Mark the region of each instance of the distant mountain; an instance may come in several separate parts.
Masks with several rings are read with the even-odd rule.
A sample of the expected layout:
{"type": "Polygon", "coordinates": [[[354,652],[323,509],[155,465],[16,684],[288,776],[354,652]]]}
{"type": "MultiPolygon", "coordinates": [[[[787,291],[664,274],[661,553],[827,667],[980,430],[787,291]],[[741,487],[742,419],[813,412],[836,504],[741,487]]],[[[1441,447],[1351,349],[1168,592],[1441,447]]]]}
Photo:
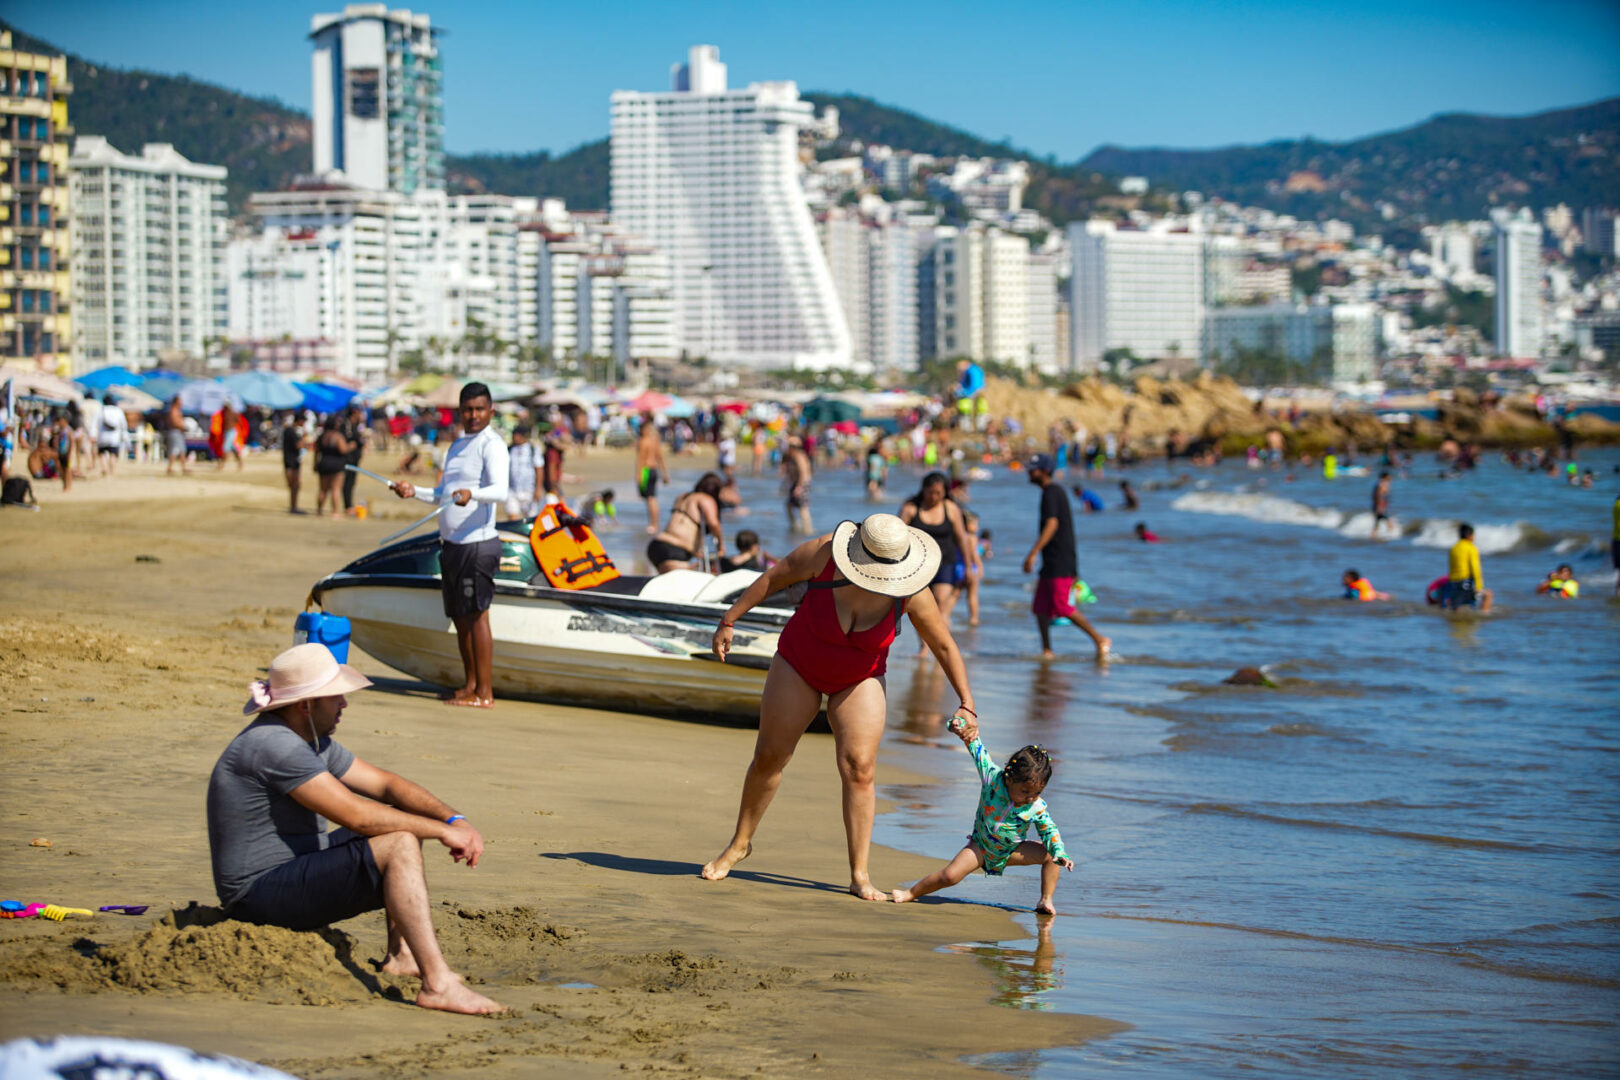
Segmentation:
{"type": "MultiPolygon", "coordinates": [[[[1481,216],[1494,204],[1615,204],[1620,196],[1620,98],[1525,118],[1442,115],[1405,130],[1342,143],[1302,140],[1211,150],[1100,148],[1082,161],[1067,166],[858,95],[809,92],[804,96],[818,107],[838,107],[844,145],[856,140],[941,156],[1017,157],[1030,161],[1031,183],[1024,202],[1059,223],[1135,204],[1119,196],[1113,179],[1123,175],[1145,175],[1157,190],[1194,190],[1305,217],[1335,216],[1362,223],[1379,222],[1378,203],[1389,202],[1407,222],[1481,216]]],[[[311,125],[309,116],[274,99],[252,97],[185,77],[94,65],[68,52],[70,120],[78,133],[103,135],[120,150],[137,154],[145,142],[167,142],[193,161],[228,166],[228,203],[239,214],[253,191],[277,190],[311,168],[311,125]]],[[[451,190],[561,197],[573,208],[605,209],[609,196],[609,145],[605,138],[554,157],[550,153],[449,155],[446,165],[451,190]]],[[[0,20],[21,48],[56,53],[65,52],[0,20]]]]}
{"type": "Polygon", "coordinates": [[[1576,208],[1620,202],[1620,97],[1519,118],[1463,114],[1440,115],[1409,128],[1341,143],[1301,140],[1207,150],[1133,149],[1103,146],[1084,159],[1080,167],[1112,175],[1144,175],[1155,186],[1199,192],[1313,218],[1321,214],[1370,220],[1377,218],[1376,203],[1388,202],[1400,218],[1432,221],[1482,217],[1495,205],[1550,206],[1562,202],[1576,208]]]}
{"type": "MultiPolygon", "coordinates": [[[[68,99],[69,121],[78,134],[101,135],[120,151],[139,155],[145,142],[165,142],[192,161],[228,167],[227,197],[233,211],[241,211],[250,192],[279,188],[296,173],[310,170],[311,123],[308,116],[274,99],[256,98],[188,78],[94,65],[68,52],[68,75],[74,90],[68,99]]],[[[15,47],[28,51],[57,54],[66,52],[0,20],[0,28],[11,30],[15,47]]]]}

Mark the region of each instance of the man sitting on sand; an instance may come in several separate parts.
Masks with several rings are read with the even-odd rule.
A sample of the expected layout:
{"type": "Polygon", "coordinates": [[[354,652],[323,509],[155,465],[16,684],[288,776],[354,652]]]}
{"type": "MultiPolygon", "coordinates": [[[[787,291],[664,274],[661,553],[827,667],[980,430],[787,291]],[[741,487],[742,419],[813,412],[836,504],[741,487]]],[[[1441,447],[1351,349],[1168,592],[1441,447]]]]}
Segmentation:
{"type": "Polygon", "coordinates": [[[357,669],[338,663],[325,645],[311,643],[293,647],[272,660],[267,679],[254,682],[243,713],[256,718],[232,740],[214,767],[207,793],[208,828],[216,893],[230,918],[306,931],[383,907],[387,916],[388,943],[383,972],[422,979],[416,1003],[425,1008],[469,1014],[499,1013],[504,1007],[465,986],[443,959],[431,920],[421,843],[432,838],[448,848],[454,860],[475,868],[484,849],[480,833],[461,815],[417,784],[365,762],[331,738],[347,703],[345,694],[372,685],[357,669]],[[342,827],[328,834],[323,817],[342,827]]]}

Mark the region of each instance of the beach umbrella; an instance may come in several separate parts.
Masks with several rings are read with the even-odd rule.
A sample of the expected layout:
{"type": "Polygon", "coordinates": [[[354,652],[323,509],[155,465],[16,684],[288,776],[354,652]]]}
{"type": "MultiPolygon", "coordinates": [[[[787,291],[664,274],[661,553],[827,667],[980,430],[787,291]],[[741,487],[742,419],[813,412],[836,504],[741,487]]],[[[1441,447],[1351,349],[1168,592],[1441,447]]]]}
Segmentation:
{"type": "Polygon", "coordinates": [[[748,410],[747,403],[740,401],[729,401],[716,403],[716,412],[735,414],[739,416],[745,415],[748,410]]]}
{"type": "Polygon", "coordinates": [[[530,404],[536,406],[552,406],[582,408],[586,407],[591,403],[579,394],[571,390],[551,389],[537,395],[531,399],[530,404]]]}
{"type": "Polygon", "coordinates": [[[272,409],[292,409],[303,405],[304,396],[290,381],[279,375],[265,371],[249,371],[223,377],[219,382],[245,404],[272,409]]]}
{"type": "Polygon", "coordinates": [[[179,392],[183,386],[192,381],[192,377],[164,369],[155,369],[143,373],[139,385],[140,390],[166,402],[179,392]]]}
{"type": "Polygon", "coordinates": [[[534,384],[497,380],[486,380],[486,385],[490,388],[492,402],[512,401],[527,398],[534,393],[535,388],[534,384]]]}
{"type": "Polygon", "coordinates": [[[217,380],[204,380],[200,379],[184,384],[178,391],[183,411],[187,413],[209,415],[219,411],[228,402],[239,411],[245,406],[241,398],[217,380]]]}
{"type": "Polygon", "coordinates": [[[125,367],[115,365],[97,369],[75,379],[74,382],[87,389],[101,393],[114,386],[124,386],[139,387],[145,377],[142,373],[134,372],[125,367]]]}
{"type": "Polygon", "coordinates": [[[63,404],[84,399],[85,393],[77,385],[54,375],[36,370],[22,370],[7,368],[0,371],[0,384],[9,381],[14,397],[27,397],[55,404],[63,404]]]}
{"type": "Polygon", "coordinates": [[[449,377],[439,372],[424,372],[407,381],[397,389],[402,393],[408,395],[425,395],[437,389],[449,377]]]}
{"type": "Polygon", "coordinates": [[[862,415],[860,407],[843,400],[827,397],[821,397],[804,404],[800,417],[802,424],[830,424],[846,421],[858,421],[862,415]]]}
{"type": "Polygon", "coordinates": [[[638,412],[663,413],[673,400],[670,395],[647,389],[626,403],[627,408],[638,412]]]}
{"type": "Polygon", "coordinates": [[[302,406],[317,413],[330,414],[344,409],[358,396],[357,391],[344,387],[321,383],[308,383],[296,382],[292,384],[302,395],[302,406]]]}
{"type": "Polygon", "coordinates": [[[453,409],[459,407],[459,396],[462,385],[461,381],[441,377],[440,383],[430,391],[422,395],[424,404],[435,407],[453,409]]]}
{"type": "Polygon", "coordinates": [[[696,405],[678,396],[671,396],[669,401],[662,410],[663,414],[670,417],[681,418],[692,417],[696,412],[696,405]]]}
{"type": "Polygon", "coordinates": [[[161,407],[164,402],[134,386],[122,385],[112,385],[104,392],[112,395],[118,407],[128,411],[148,412],[161,407]]]}

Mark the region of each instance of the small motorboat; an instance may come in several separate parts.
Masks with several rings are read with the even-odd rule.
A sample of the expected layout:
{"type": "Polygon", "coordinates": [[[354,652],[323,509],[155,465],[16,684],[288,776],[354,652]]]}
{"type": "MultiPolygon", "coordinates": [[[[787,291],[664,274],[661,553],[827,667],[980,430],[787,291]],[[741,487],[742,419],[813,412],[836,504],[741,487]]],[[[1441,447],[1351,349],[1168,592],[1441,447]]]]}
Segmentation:
{"type": "MultiPolygon", "coordinates": [[[[755,607],[735,626],[732,650],[724,663],[712,652],[711,637],[724,610],[760,575],[743,569],[717,576],[684,569],[652,577],[621,576],[584,588],[558,588],[540,571],[524,521],[499,526],[503,550],[489,617],[494,641],[493,682],[496,696],[650,713],[756,721],[765,677],[790,610],[755,607]]],[[[442,610],[437,534],[387,544],[316,583],[311,594],[325,612],[350,619],[352,642],[378,660],[422,680],[448,687],[460,685],[465,675],[453,626],[442,610]]]]}

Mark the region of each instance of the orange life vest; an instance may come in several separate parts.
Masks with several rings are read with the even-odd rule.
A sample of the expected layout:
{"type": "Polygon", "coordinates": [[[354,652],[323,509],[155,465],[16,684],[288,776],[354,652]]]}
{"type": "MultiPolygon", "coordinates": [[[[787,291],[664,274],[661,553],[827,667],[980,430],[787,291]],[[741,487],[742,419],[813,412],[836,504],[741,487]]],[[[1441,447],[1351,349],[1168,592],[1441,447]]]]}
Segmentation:
{"type": "Polygon", "coordinates": [[[587,589],[615,579],[621,576],[591,528],[585,525],[564,525],[558,515],[573,517],[572,511],[559,502],[541,508],[537,513],[530,535],[530,544],[538,566],[552,588],[574,590],[587,589]]]}

